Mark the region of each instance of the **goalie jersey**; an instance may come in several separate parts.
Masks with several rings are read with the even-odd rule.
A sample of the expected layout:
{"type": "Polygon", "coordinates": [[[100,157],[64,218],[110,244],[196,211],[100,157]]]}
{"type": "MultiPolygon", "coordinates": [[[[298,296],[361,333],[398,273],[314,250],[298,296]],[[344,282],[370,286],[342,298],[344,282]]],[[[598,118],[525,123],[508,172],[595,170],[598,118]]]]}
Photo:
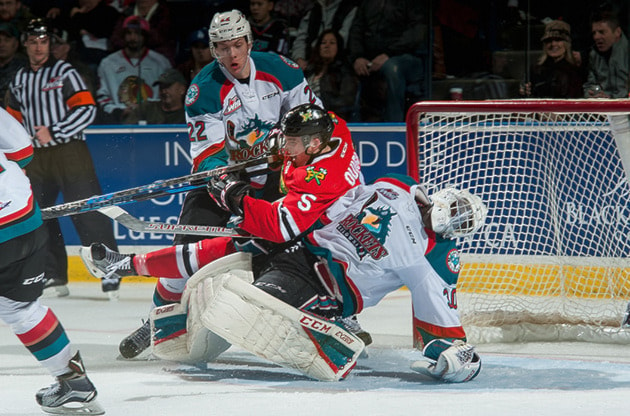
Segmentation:
{"type": "MultiPolygon", "coordinates": [[[[225,164],[227,159],[233,162],[241,162],[262,156],[268,149],[266,138],[285,112],[298,105],[308,103],[322,105],[320,100],[313,94],[297,64],[282,56],[273,53],[259,52],[251,52],[250,57],[251,73],[247,82],[241,82],[235,78],[216,60],[206,66],[193,80],[188,90],[185,102],[186,116],[191,144],[190,150],[193,161],[193,172],[209,170],[225,164]]],[[[265,176],[256,177],[256,182],[260,185],[264,184],[265,176]]]]}
{"type": "Polygon", "coordinates": [[[4,110],[0,108],[0,124],[3,128],[0,134],[0,244],[21,235],[29,233],[39,227],[42,223],[41,214],[32,193],[30,182],[22,170],[33,158],[33,149],[30,138],[23,126],[4,110]]]}
{"type": "Polygon", "coordinates": [[[414,198],[415,186],[403,178],[382,178],[374,184],[354,187],[328,209],[324,218],[326,225],[310,233],[305,240],[311,252],[326,259],[332,278],[333,290],[342,301],[344,317],[359,313],[365,308],[376,305],[384,296],[404,286],[411,292],[413,310],[414,342],[420,348],[433,338],[465,338],[457,309],[456,286],[460,265],[458,251],[453,240],[442,239],[424,226],[419,209],[414,198]]]}

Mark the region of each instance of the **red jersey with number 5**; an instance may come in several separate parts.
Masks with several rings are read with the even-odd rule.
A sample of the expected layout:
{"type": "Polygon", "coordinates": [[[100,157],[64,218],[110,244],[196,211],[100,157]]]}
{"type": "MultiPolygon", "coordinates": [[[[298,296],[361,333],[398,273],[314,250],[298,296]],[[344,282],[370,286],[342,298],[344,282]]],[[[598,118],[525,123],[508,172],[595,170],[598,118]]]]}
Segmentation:
{"type": "Polygon", "coordinates": [[[280,200],[272,203],[246,196],[243,201],[244,220],[238,225],[242,230],[270,241],[279,243],[292,240],[309,229],[324,213],[329,206],[350,189],[363,182],[358,155],[356,154],[346,122],[329,111],[335,125],[330,143],[332,151],[318,156],[305,166],[296,167],[290,159],[285,160],[282,170],[282,183],[287,195],[280,200]]]}

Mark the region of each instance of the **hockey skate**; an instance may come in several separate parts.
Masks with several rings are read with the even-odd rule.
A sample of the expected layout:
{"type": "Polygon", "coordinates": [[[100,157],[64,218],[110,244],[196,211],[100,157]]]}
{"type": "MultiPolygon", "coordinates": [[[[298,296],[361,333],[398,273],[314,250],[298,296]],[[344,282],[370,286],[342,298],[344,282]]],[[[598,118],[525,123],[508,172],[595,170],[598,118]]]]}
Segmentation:
{"type": "Polygon", "coordinates": [[[67,286],[67,282],[60,279],[54,278],[47,278],[44,282],[44,293],[45,297],[64,297],[69,295],[69,291],[67,286]]]}
{"type": "Polygon", "coordinates": [[[341,323],[349,332],[351,332],[358,337],[363,341],[366,347],[372,343],[372,338],[370,334],[362,328],[355,314],[349,317],[341,318],[337,318],[337,321],[341,323]]]}
{"type": "Polygon", "coordinates": [[[143,325],[121,341],[119,345],[119,351],[122,356],[127,359],[134,358],[150,347],[151,343],[151,333],[150,320],[145,320],[143,325]]]}
{"type": "Polygon", "coordinates": [[[51,414],[68,415],[76,414],[87,415],[101,415],[106,412],[96,400],[97,394],[96,389],[85,373],[85,369],[81,358],[78,351],[69,362],[70,372],[58,377],[56,382],[50,386],[39,390],[36,394],[36,401],[41,406],[43,411],[51,414]]]}
{"type": "Polygon", "coordinates": [[[136,274],[133,264],[133,254],[122,254],[112,250],[103,244],[99,243],[94,243],[89,247],[81,247],[80,251],[80,255],[83,262],[92,275],[102,280],[102,290],[113,300],[118,299],[120,281],[122,277],[136,274]]]}

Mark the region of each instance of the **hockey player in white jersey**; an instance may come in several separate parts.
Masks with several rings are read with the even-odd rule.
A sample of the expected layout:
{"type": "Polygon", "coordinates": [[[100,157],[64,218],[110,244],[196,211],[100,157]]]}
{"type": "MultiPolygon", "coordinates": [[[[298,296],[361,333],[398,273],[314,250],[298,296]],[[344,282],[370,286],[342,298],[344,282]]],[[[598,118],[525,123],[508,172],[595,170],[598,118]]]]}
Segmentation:
{"type": "MultiPolygon", "coordinates": [[[[39,300],[43,290],[47,235],[39,208],[31,190],[30,182],[22,169],[33,159],[33,149],[30,138],[25,129],[11,116],[4,109],[0,109],[0,206],[0,319],[7,324],[29,351],[57,380],[54,384],[37,392],[36,400],[45,412],[60,414],[82,414],[99,415],[105,412],[96,400],[97,391],[87,376],[79,351],[73,355],[70,342],[64,329],[51,309],[41,304],[39,300]]],[[[4,377],[5,383],[9,383],[8,377],[4,377]]]]}
{"type": "Polygon", "coordinates": [[[481,368],[481,360],[474,347],[468,343],[457,312],[456,287],[460,264],[455,238],[474,234],[484,223],[487,210],[482,201],[468,192],[449,188],[439,191],[429,198],[424,189],[407,177],[385,177],[370,185],[360,185],[350,189],[327,210],[321,227],[311,232],[301,242],[272,255],[257,277],[250,272],[251,263],[239,252],[204,266],[190,279],[178,311],[168,307],[156,308],[153,313],[155,340],[154,354],[163,359],[198,361],[217,356],[231,343],[278,364],[295,369],[318,380],[335,381],[348,376],[364,346],[362,341],[338,322],[339,317],[349,317],[377,304],[385,295],[406,286],[412,294],[414,346],[422,351],[426,359],[411,363],[412,370],[445,382],[465,382],[476,378],[481,368]],[[183,321],[188,329],[182,332],[183,321]]]}
{"type": "Polygon", "coordinates": [[[255,286],[292,306],[325,317],[337,315],[350,316],[377,304],[385,295],[404,286],[410,289],[413,309],[413,332],[414,346],[422,351],[430,361],[419,361],[411,365],[413,369],[441,380],[451,382],[469,381],[477,375],[482,363],[473,346],[466,343],[466,337],[457,312],[456,285],[460,268],[459,255],[454,238],[469,235],[477,231],[485,222],[486,208],[480,199],[468,192],[447,188],[429,198],[423,188],[406,177],[385,177],[371,185],[354,187],[327,210],[323,227],[308,234],[303,242],[272,258],[268,266],[254,282],[255,286]],[[323,298],[329,299],[326,310],[321,308],[323,298]]]}
{"type": "MultiPolygon", "coordinates": [[[[272,53],[251,51],[253,43],[250,25],[246,17],[238,10],[214,14],[209,29],[210,48],[215,60],[202,69],[192,81],[186,95],[185,106],[190,145],[190,152],[193,163],[192,172],[209,170],[229,163],[242,162],[263,156],[269,147],[268,136],[284,114],[292,108],[301,104],[322,104],[309,87],[300,68],[288,58],[272,53]]],[[[231,215],[216,204],[204,188],[187,192],[179,218],[179,224],[225,226],[231,215]]],[[[257,176],[250,173],[251,186],[257,190],[257,196],[272,202],[281,197],[278,172],[257,176]]],[[[152,303],[156,306],[179,302],[186,281],[169,279],[158,281],[152,303]]],[[[150,346],[149,323],[145,324],[121,342],[119,350],[124,357],[132,358],[150,346]]],[[[189,235],[176,235],[174,245],[197,242],[201,237],[189,235]]],[[[264,165],[255,168],[265,169],[264,165]]]]}

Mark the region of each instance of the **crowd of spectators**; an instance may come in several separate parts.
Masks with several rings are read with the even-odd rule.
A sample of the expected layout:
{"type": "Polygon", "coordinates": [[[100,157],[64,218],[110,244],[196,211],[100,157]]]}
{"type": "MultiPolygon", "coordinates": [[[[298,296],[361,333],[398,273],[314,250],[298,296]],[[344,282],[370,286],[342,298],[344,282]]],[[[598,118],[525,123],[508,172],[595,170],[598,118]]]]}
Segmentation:
{"type": "MultiPolygon", "coordinates": [[[[426,0],[403,0],[392,2],[375,0],[52,0],[0,0],[0,100],[4,106],[7,85],[12,77],[26,62],[19,36],[33,17],[45,18],[55,30],[50,51],[56,58],[69,61],[81,74],[99,104],[96,124],[128,124],[131,120],[148,121],[139,112],[144,101],[158,103],[160,99],[158,77],[167,70],[178,70],[188,85],[199,71],[212,60],[208,42],[207,27],[212,14],[238,8],[248,16],[253,30],[254,50],[275,52],[289,57],[299,65],[328,108],[341,114],[353,122],[401,122],[410,103],[422,99],[444,99],[432,92],[432,82],[451,82],[460,79],[490,79],[500,87],[503,80],[492,71],[492,51],[516,46],[504,35],[524,25],[544,27],[544,35],[530,47],[541,52],[540,58],[524,71],[525,75],[515,96],[567,98],[586,97],[628,97],[627,7],[618,1],[574,3],[563,1],[548,7],[538,0],[532,0],[526,12],[518,1],[426,0]],[[129,17],[135,18],[140,46],[135,52],[130,48],[129,17]],[[112,66],[121,60],[129,61],[122,73],[112,66]],[[583,20],[587,11],[590,21],[583,20]]],[[[516,98],[502,91],[501,96],[479,96],[462,98],[516,98]]]]}

